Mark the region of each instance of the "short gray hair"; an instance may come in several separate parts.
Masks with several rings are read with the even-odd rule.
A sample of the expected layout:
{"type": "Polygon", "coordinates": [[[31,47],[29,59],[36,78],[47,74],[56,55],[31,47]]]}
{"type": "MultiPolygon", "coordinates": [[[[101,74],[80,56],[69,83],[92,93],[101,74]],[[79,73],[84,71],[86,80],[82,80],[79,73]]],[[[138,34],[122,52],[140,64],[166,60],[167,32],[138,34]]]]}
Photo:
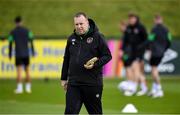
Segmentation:
{"type": "Polygon", "coordinates": [[[79,12],[75,14],[74,17],[74,18],[77,17],[84,16],[87,20],[88,18],[88,16],[83,12],[79,12]]]}

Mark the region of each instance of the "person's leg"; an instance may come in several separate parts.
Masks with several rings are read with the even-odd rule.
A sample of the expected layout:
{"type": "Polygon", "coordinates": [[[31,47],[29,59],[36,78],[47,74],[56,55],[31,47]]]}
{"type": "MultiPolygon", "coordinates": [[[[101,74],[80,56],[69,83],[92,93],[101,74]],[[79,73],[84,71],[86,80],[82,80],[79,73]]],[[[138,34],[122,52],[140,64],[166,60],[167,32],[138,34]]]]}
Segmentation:
{"type": "Polygon", "coordinates": [[[160,80],[159,73],[157,67],[158,66],[152,66],[152,75],[153,79],[156,84],[160,84],[160,80]]]}
{"type": "Polygon", "coordinates": [[[153,81],[154,81],[152,87],[152,89],[149,95],[152,95],[154,97],[162,97],[164,94],[163,93],[161,84],[160,79],[158,68],[158,67],[159,62],[160,64],[161,58],[153,58],[151,61],[152,72],[151,70],[153,81]]]}
{"type": "Polygon", "coordinates": [[[118,88],[124,92],[128,90],[129,90],[129,84],[130,86],[133,81],[133,75],[132,66],[131,68],[132,64],[132,61],[130,57],[128,60],[124,61],[125,71],[126,69],[125,73],[126,71],[126,80],[119,83],[118,88]]]}
{"type": "Polygon", "coordinates": [[[26,81],[25,89],[27,93],[31,93],[31,84],[30,71],[29,62],[29,58],[25,58],[24,57],[23,62],[25,66],[25,72],[26,76],[25,83],[26,81]]]}
{"type": "Polygon", "coordinates": [[[17,87],[15,91],[16,95],[17,94],[23,93],[23,89],[22,76],[22,67],[23,66],[20,65],[16,66],[17,74],[16,83],[17,81],[17,87]]]}
{"type": "Polygon", "coordinates": [[[128,81],[133,81],[133,72],[131,66],[127,66],[129,67],[126,67],[126,76],[128,81]]]}
{"type": "Polygon", "coordinates": [[[29,66],[25,66],[25,70],[26,76],[25,83],[26,81],[25,89],[27,93],[31,93],[31,81],[29,69],[29,66]]]}
{"type": "Polygon", "coordinates": [[[86,108],[89,114],[103,114],[102,108],[102,104],[101,100],[102,94],[103,86],[84,86],[83,89],[83,101],[86,108]]]}
{"type": "Polygon", "coordinates": [[[153,93],[153,95],[154,98],[158,97],[162,97],[164,95],[161,84],[160,79],[159,73],[157,67],[156,66],[152,66],[152,74],[154,82],[153,85],[153,91],[154,89],[155,93],[153,93]]]}
{"type": "Polygon", "coordinates": [[[133,81],[135,85],[136,83],[136,87],[137,89],[138,81],[141,71],[140,73],[141,70],[140,69],[139,61],[138,60],[134,60],[132,64],[132,70],[134,74],[133,75],[133,81]]]}
{"type": "Polygon", "coordinates": [[[66,95],[66,103],[65,114],[79,114],[80,110],[82,106],[82,102],[80,89],[78,88],[81,86],[72,86],[68,85],[66,95]]]}
{"type": "Polygon", "coordinates": [[[23,89],[22,76],[22,68],[21,59],[17,58],[16,59],[16,66],[17,78],[16,76],[17,87],[14,92],[17,94],[23,93],[23,89]]]}
{"type": "Polygon", "coordinates": [[[140,62],[139,60],[140,72],[139,78],[140,86],[141,90],[138,92],[137,91],[137,96],[141,96],[147,93],[148,88],[147,87],[146,79],[144,73],[144,62],[142,59],[140,62]]]}
{"type": "Polygon", "coordinates": [[[131,80],[128,81],[128,91],[127,89],[124,93],[125,96],[130,96],[134,95],[135,91],[136,93],[137,87],[137,73],[138,75],[137,70],[138,70],[137,66],[137,62],[134,58],[131,65],[131,69],[129,70],[131,74],[131,80]]]}

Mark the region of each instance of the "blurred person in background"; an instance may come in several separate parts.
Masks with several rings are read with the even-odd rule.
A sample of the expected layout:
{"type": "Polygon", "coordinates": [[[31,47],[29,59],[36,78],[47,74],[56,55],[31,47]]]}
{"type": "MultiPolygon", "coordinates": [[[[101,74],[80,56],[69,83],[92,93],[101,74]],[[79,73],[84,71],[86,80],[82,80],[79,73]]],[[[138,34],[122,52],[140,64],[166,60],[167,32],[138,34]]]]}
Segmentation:
{"type": "MultiPolygon", "coordinates": [[[[127,80],[126,78],[126,80],[121,82],[118,84],[118,88],[124,93],[126,92],[125,91],[129,89],[129,83],[130,85],[133,81],[133,73],[131,65],[132,63],[131,55],[132,51],[131,53],[132,50],[130,45],[129,44],[125,44],[128,42],[125,42],[124,35],[125,32],[128,24],[127,23],[126,21],[121,21],[119,27],[122,34],[122,47],[120,47],[120,56],[124,64],[126,75],[127,80]]],[[[123,94],[125,95],[127,94],[123,94]]]]}
{"type": "Polygon", "coordinates": [[[152,68],[152,72],[153,81],[152,88],[149,94],[151,96],[155,98],[159,97],[163,97],[164,96],[164,92],[163,92],[160,80],[160,78],[158,70],[158,66],[160,63],[163,57],[165,52],[170,46],[172,37],[168,29],[163,23],[163,17],[158,14],[159,15],[155,15],[154,20],[154,24],[155,24],[151,31],[151,32],[148,38],[150,44],[149,45],[151,55],[150,60],[150,64],[152,68]]]}
{"type": "Polygon", "coordinates": [[[25,85],[25,90],[27,93],[31,93],[31,85],[30,72],[29,67],[30,61],[29,56],[29,42],[32,50],[32,55],[34,56],[33,38],[33,34],[28,29],[23,26],[22,18],[19,16],[17,16],[14,21],[15,21],[16,26],[10,33],[9,38],[8,36],[9,44],[9,58],[11,61],[12,55],[12,47],[13,41],[15,44],[15,63],[17,71],[17,87],[14,92],[17,94],[19,94],[23,93],[23,87],[22,74],[22,70],[25,69],[26,78],[25,79],[26,84],[25,85]]]}
{"type": "Polygon", "coordinates": [[[147,93],[147,87],[145,78],[144,73],[143,71],[142,73],[142,62],[144,61],[143,56],[144,58],[144,53],[146,48],[144,47],[139,47],[147,41],[147,34],[146,30],[144,26],[140,21],[139,17],[135,14],[134,13],[130,13],[128,16],[128,25],[125,32],[124,37],[125,41],[124,42],[125,44],[129,44],[131,47],[131,56],[133,76],[133,81],[130,85],[129,83],[130,89],[124,93],[128,96],[131,96],[135,94],[136,93],[136,94],[137,96],[141,96],[147,93]],[[137,87],[139,82],[140,82],[140,91],[136,92],[137,91],[137,87]]]}
{"type": "Polygon", "coordinates": [[[65,51],[63,64],[61,78],[61,84],[64,89],[65,89],[66,93],[66,103],[65,114],[79,114],[79,113],[83,103],[84,104],[89,114],[101,114],[103,113],[102,108],[102,104],[101,100],[103,88],[102,67],[111,60],[112,57],[109,49],[104,39],[106,39],[104,37],[99,31],[94,21],[93,20],[88,18],[86,14],[82,12],[78,12],[74,17],[74,25],[75,29],[68,39],[65,51]]]}

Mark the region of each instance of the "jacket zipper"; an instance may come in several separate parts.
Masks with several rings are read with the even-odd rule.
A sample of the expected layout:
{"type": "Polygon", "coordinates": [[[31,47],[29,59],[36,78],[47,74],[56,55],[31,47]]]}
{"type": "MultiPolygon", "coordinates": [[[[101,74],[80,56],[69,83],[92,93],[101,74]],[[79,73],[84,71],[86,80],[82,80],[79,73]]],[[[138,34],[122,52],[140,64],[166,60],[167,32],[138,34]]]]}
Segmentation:
{"type": "Polygon", "coordinates": [[[80,44],[77,57],[76,60],[77,63],[79,63],[79,57],[81,52],[81,48],[82,40],[84,38],[80,37],[80,44]]]}

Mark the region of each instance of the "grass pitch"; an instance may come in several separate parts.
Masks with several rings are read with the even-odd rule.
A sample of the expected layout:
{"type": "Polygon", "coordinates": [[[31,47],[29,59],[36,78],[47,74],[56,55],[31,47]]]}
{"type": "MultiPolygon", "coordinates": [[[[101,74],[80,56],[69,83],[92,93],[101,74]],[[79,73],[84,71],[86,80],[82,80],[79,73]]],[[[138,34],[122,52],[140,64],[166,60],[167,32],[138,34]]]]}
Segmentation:
{"type": "MultiPolygon", "coordinates": [[[[14,113],[17,114],[35,114],[33,113],[40,114],[62,114],[64,113],[65,103],[65,93],[61,87],[60,86],[59,79],[50,79],[49,81],[41,80],[34,79],[32,82],[32,94],[28,94],[24,93],[19,95],[14,94],[13,91],[16,86],[15,80],[5,79],[1,79],[0,82],[0,114],[6,114],[6,113],[10,114],[14,113]]],[[[146,96],[136,97],[138,96],[127,97],[123,96],[123,95],[117,88],[118,83],[122,80],[118,79],[104,79],[104,86],[102,102],[103,102],[103,110],[105,114],[121,114],[121,111],[126,104],[130,103],[134,104],[137,109],[138,109],[138,113],[152,113],[150,114],[157,113],[155,114],[163,113],[167,114],[174,113],[172,114],[179,113],[180,113],[180,77],[177,77],[170,76],[166,77],[162,77],[162,82],[165,95],[163,98],[156,99],[152,99],[151,97],[146,96]]],[[[85,108],[83,107],[81,110],[80,114],[85,114],[87,113],[85,108]]],[[[148,78],[148,86],[150,87],[152,80],[151,78],[148,78]]]]}

